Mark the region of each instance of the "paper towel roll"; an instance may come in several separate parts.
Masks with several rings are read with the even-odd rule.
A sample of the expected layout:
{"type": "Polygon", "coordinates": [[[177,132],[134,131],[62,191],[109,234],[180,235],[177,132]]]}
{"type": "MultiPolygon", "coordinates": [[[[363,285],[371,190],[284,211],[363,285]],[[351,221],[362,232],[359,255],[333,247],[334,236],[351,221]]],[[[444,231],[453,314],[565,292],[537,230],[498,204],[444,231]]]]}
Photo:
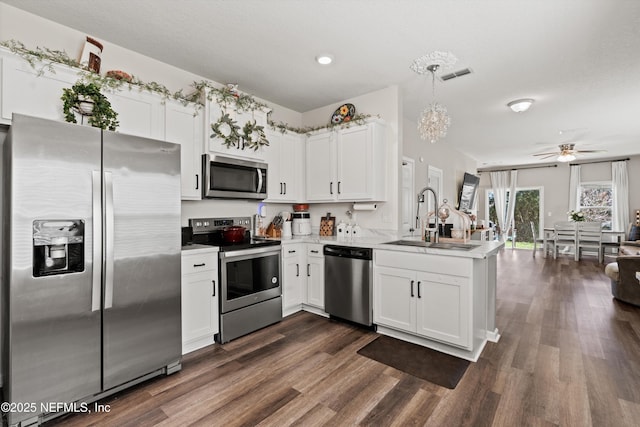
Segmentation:
{"type": "Polygon", "coordinates": [[[377,209],[377,204],[373,203],[354,203],[353,206],[353,210],[373,211],[377,209]]]}

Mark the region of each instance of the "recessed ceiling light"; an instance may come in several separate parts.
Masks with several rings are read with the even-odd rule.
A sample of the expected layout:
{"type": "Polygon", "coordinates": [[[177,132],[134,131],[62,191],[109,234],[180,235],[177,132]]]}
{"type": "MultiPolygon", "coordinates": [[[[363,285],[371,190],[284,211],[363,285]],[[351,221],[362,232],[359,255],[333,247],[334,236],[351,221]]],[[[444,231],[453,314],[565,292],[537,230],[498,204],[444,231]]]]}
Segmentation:
{"type": "Polygon", "coordinates": [[[320,55],[316,56],[316,60],[319,64],[324,65],[328,65],[332,63],[333,62],[333,58],[332,56],[327,54],[322,54],[324,55],[320,55]]]}
{"type": "Polygon", "coordinates": [[[533,99],[517,99],[519,100],[515,100],[508,103],[507,106],[511,108],[512,111],[517,112],[522,112],[526,111],[530,108],[534,101],[533,99]]]}

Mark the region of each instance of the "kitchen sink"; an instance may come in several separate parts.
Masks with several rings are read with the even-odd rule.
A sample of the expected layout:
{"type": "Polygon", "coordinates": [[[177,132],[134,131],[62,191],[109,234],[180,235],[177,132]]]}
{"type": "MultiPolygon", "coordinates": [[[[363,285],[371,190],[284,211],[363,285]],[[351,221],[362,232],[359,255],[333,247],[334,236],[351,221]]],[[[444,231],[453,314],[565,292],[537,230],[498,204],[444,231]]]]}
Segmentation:
{"type": "Polygon", "coordinates": [[[476,247],[477,245],[454,242],[427,242],[415,240],[396,240],[398,241],[386,242],[385,244],[397,245],[402,246],[409,246],[429,248],[439,249],[462,250],[470,250],[476,247]]]}

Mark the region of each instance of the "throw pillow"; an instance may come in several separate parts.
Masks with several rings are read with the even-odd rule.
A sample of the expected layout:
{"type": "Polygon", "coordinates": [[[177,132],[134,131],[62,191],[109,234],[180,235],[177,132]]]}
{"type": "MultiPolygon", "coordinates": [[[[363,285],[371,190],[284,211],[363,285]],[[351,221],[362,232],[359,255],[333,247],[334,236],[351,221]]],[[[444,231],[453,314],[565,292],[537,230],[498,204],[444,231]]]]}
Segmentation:
{"type": "Polygon", "coordinates": [[[640,227],[636,226],[637,225],[632,225],[630,228],[630,230],[629,235],[627,240],[629,241],[633,241],[640,240],[640,227]]]}

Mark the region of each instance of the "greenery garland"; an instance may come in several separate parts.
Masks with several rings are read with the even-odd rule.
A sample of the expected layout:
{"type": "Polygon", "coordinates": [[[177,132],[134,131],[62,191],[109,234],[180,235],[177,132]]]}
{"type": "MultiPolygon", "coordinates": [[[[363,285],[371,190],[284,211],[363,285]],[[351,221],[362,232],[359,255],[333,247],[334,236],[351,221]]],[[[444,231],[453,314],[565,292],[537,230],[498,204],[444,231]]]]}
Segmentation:
{"type": "MultiPolygon", "coordinates": [[[[173,93],[165,86],[156,82],[145,82],[134,76],[129,81],[106,76],[87,71],[86,66],[78,61],[70,58],[65,51],[54,50],[38,47],[34,50],[26,48],[24,44],[15,40],[0,41],[0,45],[23,58],[40,76],[46,71],[56,74],[53,64],[57,63],[80,69],[81,83],[95,83],[100,89],[119,90],[126,88],[130,90],[136,89],[161,95],[163,100],[172,99],[180,102],[184,105],[191,103],[195,105],[196,113],[203,105],[205,100],[214,101],[224,106],[227,111],[229,106],[239,111],[252,111],[269,109],[268,105],[258,101],[250,95],[235,92],[227,86],[217,87],[207,81],[194,82],[190,85],[194,90],[187,94],[181,89],[173,93]],[[36,62],[45,63],[38,70],[36,62]]],[[[284,133],[288,131],[303,134],[308,134],[318,130],[350,127],[353,124],[358,125],[363,124],[371,115],[357,114],[350,122],[335,124],[331,122],[325,125],[297,128],[282,122],[278,123],[268,120],[269,127],[284,133]]]]}
{"type": "Polygon", "coordinates": [[[331,123],[325,125],[302,127],[303,128],[292,127],[287,124],[282,122],[276,123],[270,120],[268,122],[269,126],[275,130],[279,130],[283,135],[286,131],[307,135],[315,131],[324,130],[329,130],[349,128],[353,125],[361,125],[366,124],[367,119],[374,117],[381,117],[378,115],[374,116],[369,114],[357,114],[349,122],[335,123],[331,123]]]}

